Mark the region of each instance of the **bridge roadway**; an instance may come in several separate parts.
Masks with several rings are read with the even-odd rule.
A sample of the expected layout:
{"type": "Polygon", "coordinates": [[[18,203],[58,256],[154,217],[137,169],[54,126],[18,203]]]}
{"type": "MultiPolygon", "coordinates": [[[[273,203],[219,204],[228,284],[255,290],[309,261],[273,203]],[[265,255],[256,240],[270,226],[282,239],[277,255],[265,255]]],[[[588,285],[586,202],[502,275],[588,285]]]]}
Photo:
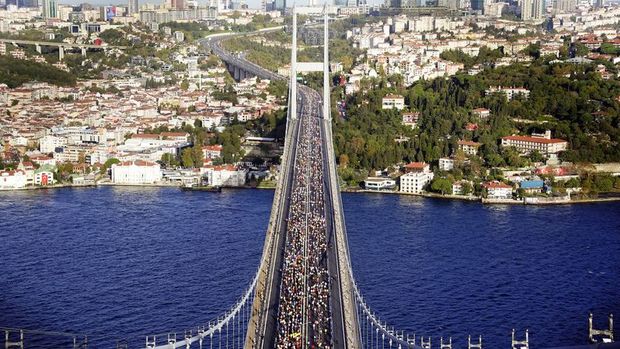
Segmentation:
{"type": "MultiPolygon", "coordinates": [[[[331,318],[331,328],[327,329],[330,334],[332,348],[360,347],[348,343],[358,343],[357,320],[354,321],[355,332],[350,330],[352,320],[348,320],[349,330],[347,328],[345,302],[354,302],[354,296],[350,288],[348,297],[343,297],[342,284],[343,279],[350,278],[348,259],[346,266],[341,266],[342,260],[339,256],[337,229],[339,223],[336,216],[341,210],[334,208],[335,199],[333,190],[334,170],[330,171],[334,155],[328,152],[334,149],[331,143],[331,122],[322,117],[322,98],[318,92],[306,86],[298,85],[298,118],[287,118],[287,134],[285,142],[285,153],[282,163],[284,171],[275,194],[271,218],[261,263],[262,274],[258,282],[253,313],[253,320],[249,325],[245,348],[273,348],[277,346],[278,336],[278,316],[282,291],[283,262],[287,237],[287,219],[290,215],[291,193],[297,184],[294,179],[300,175],[295,172],[294,164],[298,156],[298,142],[301,138],[302,133],[307,131],[301,121],[309,119],[320,130],[320,149],[313,154],[320,157],[322,174],[312,174],[323,177],[322,187],[325,193],[325,219],[327,239],[326,265],[329,275],[329,307],[331,318]],[[348,337],[346,332],[353,332],[348,337]]],[[[201,43],[210,49],[229,65],[241,68],[248,74],[271,80],[280,80],[285,78],[224,50],[220,45],[221,40],[229,38],[232,34],[224,34],[209,37],[201,43]]],[[[351,303],[349,309],[353,308],[354,315],[355,304],[351,303]]],[[[278,30],[282,28],[269,29],[278,30]]]]}

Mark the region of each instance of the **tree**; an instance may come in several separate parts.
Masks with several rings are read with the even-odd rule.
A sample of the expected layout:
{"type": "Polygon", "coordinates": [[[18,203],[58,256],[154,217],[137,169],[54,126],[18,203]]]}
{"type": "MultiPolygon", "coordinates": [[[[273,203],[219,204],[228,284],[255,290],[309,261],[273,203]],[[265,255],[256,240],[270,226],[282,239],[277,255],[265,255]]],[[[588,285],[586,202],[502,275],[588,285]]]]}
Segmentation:
{"type": "Polygon", "coordinates": [[[451,194],[452,194],[452,183],[449,179],[445,178],[434,178],[431,184],[431,190],[435,192],[441,193],[442,195],[451,194]]]}
{"type": "Polygon", "coordinates": [[[161,162],[167,166],[165,167],[175,167],[179,164],[176,158],[173,154],[169,153],[164,153],[161,158],[161,162]]]}
{"type": "Polygon", "coordinates": [[[610,192],[613,188],[614,184],[614,180],[611,176],[607,175],[597,175],[594,180],[594,184],[600,193],[601,192],[610,192]]]}
{"type": "Polygon", "coordinates": [[[470,182],[462,182],[461,185],[461,191],[462,195],[468,195],[472,193],[473,189],[472,184],[471,186],[470,182]]]}
{"type": "Polygon", "coordinates": [[[120,160],[116,158],[111,158],[107,160],[106,161],[100,170],[100,174],[105,175],[107,172],[111,167],[114,164],[120,163],[120,160]]]}
{"type": "Polygon", "coordinates": [[[192,160],[195,167],[200,167],[203,165],[204,159],[204,155],[202,149],[201,144],[196,143],[192,148],[192,160]]]}
{"type": "Polygon", "coordinates": [[[186,148],[182,150],[181,158],[181,162],[183,167],[188,168],[193,168],[195,164],[194,163],[194,158],[192,148],[186,148]]]}
{"type": "Polygon", "coordinates": [[[544,158],[541,153],[537,150],[532,150],[534,151],[530,152],[529,157],[532,162],[540,162],[544,161],[544,158]]]}

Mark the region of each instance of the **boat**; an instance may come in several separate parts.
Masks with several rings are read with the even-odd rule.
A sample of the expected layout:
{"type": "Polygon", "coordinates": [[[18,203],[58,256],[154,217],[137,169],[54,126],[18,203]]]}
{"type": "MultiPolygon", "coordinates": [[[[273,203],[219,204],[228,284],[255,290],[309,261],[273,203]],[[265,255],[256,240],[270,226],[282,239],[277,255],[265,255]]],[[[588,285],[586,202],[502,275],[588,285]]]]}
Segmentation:
{"type": "Polygon", "coordinates": [[[214,192],[218,192],[218,193],[222,192],[222,187],[220,186],[197,185],[196,185],[185,185],[180,187],[182,190],[191,191],[201,191],[214,192]]]}

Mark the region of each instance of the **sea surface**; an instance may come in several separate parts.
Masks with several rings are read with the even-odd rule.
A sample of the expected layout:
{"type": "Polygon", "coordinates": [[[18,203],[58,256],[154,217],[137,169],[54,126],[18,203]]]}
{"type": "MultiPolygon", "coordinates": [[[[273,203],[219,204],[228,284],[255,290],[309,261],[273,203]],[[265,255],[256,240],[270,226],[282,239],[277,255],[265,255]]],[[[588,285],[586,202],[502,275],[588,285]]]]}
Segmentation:
{"type": "MultiPolygon", "coordinates": [[[[226,190],[222,193],[185,192],[175,188],[131,188],[101,187],[95,188],[0,192],[0,326],[89,334],[89,348],[115,348],[116,340],[127,339],[133,348],[144,344],[144,335],[181,330],[206,323],[226,311],[240,297],[257,269],[274,192],[262,190],[226,190]]],[[[593,311],[598,328],[606,325],[606,313],[620,314],[620,202],[545,207],[527,206],[487,206],[476,203],[382,194],[343,194],[352,262],[356,280],[370,307],[388,324],[432,338],[436,348],[439,336],[452,337],[456,349],[466,347],[467,335],[482,336],[486,348],[509,348],[512,327],[521,337],[528,328],[532,346],[539,348],[586,343],[587,313],[593,311]]],[[[32,346],[42,341],[33,338],[32,346]]]]}

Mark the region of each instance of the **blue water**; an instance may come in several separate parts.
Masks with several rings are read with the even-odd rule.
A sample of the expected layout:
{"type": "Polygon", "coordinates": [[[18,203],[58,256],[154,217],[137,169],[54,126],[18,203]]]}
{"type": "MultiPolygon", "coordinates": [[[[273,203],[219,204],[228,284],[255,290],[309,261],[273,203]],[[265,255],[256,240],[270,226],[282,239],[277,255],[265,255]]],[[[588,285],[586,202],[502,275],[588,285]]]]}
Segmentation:
{"type": "MultiPolygon", "coordinates": [[[[0,193],[0,326],[88,333],[92,348],[112,348],[115,340],[126,338],[133,343],[143,343],[143,335],[183,329],[204,323],[223,313],[242,293],[258,266],[273,193],[259,190],[224,191],[220,193],[183,192],[173,188],[100,188],[0,193]]],[[[509,348],[510,330],[530,328],[531,342],[535,348],[586,343],[587,310],[595,312],[595,320],[602,328],[607,312],[620,313],[620,202],[550,207],[494,206],[392,195],[344,194],[344,200],[352,261],[356,279],[370,306],[388,323],[421,335],[452,336],[456,346],[465,347],[467,334],[482,335],[486,348],[509,348]]]]}

